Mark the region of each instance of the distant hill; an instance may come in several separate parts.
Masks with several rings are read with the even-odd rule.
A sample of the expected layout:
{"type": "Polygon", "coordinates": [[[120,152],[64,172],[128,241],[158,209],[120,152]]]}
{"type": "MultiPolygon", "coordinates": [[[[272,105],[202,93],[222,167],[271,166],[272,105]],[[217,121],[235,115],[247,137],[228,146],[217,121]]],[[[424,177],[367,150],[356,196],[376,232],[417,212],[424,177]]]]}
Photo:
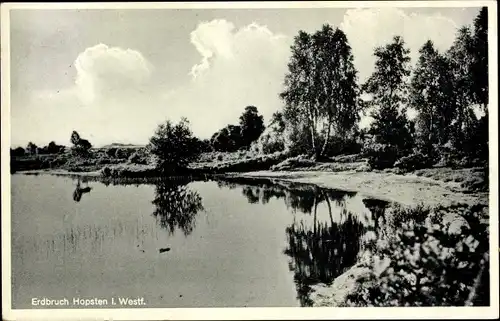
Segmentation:
{"type": "Polygon", "coordinates": [[[105,149],[114,148],[142,148],[146,146],[144,145],[127,144],[119,143],[113,143],[111,144],[105,145],[99,148],[105,149]]]}

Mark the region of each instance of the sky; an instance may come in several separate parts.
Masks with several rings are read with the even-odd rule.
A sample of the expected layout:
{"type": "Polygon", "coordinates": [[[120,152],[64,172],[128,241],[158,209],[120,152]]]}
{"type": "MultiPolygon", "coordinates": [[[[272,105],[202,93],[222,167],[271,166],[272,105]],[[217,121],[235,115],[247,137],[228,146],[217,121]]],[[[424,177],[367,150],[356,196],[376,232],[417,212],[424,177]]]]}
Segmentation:
{"type": "MultiPolygon", "coordinates": [[[[355,65],[359,72],[359,81],[363,82],[372,73],[374,64],[373,48],[387,43],[396,35],[402,36],[411,52],[412,64],[418,59],[418,49],[430,38],[441,52],[449,48],[459,27],[471,24],[480,8],[304,8],[294,9],[91,9],[84,10],[66,9],[53,10],[15,9],[10,12],[11,118],[11,146],[26,146],[30,141],[42,147],[52,141],[69,146],[71,131],[76,130],[96,147],[112,143],[146,144],[158,125],[167,120],[177,121],[186,116],[196,137],[207,138],[228,124],[236,124],[246,105],[255,105],[267,123],[273,113],[284,108],[278,95],[282,90],[293,38],[299,31],[314,32],[327,23],[344,31],[352,48],[355,65]]],[[[368,120],[362,118],[362,127],[368,120]]]]}

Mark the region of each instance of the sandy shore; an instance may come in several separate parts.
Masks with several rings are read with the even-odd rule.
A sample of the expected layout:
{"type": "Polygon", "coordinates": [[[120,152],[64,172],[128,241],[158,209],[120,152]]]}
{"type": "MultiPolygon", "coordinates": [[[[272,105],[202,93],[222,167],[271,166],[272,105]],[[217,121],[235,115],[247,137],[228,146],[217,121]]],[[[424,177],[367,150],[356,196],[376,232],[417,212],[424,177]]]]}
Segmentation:
{"type": "Polygon", "coordinates": [[[470,204],[488,204],[488,193],[468,193],[460,187],[460,183],[439,181],[434,179],[413,175],[398,175],[391,173],[361,172],[335,172],[301,171],[280,172],[270,171],[258,171],[260,172],[238,173],[233,175],[246,178],[263,177],[272,179],[276,179],[294,182],[315,184],[321,187],[351,191],[357,192],[368,197],[390,201],[410,206],[421,204],[432,206],[440,205],[447,206],[463,203],[470,204]]]}

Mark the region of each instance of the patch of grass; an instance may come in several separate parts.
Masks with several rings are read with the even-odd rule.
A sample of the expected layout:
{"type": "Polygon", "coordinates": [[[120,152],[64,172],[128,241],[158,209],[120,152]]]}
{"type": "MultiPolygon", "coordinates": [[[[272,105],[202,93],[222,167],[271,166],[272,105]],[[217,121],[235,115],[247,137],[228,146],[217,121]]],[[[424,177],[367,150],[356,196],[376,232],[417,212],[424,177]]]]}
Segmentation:
{"type": "Polygon", "coordinates": [[[489,190],[488,169],[483,167],[456,169],[447,167],[449,168],[435,168],[423,169],[415,171],[414,174],[418,176],[422,176],[436,180],[446,182],[451,182],[460,183],[461,188],[470,192],[475,192],[479,191],[483,192],[489,190]]]}

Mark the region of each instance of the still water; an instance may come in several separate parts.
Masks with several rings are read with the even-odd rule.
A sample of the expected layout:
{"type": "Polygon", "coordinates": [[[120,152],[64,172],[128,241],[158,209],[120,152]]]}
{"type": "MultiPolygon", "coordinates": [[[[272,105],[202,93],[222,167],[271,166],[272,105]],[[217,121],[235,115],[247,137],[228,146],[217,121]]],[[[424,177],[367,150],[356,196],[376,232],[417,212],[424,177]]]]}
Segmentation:
{"type": "Polygon", "coordinates": [[[105,298],[110,303],[101,307],[124,307],[111,305],[111,298],[144,298],[146,308],[193,307],[233,307],[310,306],[310,286],[319,283],[329,283],[355,263],[363,234],[374,225],[374,218],[382,213],[386,204],[380,201],[365,199],[356,193],[322,189],[307,185],[274,184],[269,181],[172,180],[105,182],[47,175],[30,175],[14,174],[12,180],[12,302],[15,309],[44,307],[32,305],[32,298],[68,299],[79,298],[105,298]]]}

